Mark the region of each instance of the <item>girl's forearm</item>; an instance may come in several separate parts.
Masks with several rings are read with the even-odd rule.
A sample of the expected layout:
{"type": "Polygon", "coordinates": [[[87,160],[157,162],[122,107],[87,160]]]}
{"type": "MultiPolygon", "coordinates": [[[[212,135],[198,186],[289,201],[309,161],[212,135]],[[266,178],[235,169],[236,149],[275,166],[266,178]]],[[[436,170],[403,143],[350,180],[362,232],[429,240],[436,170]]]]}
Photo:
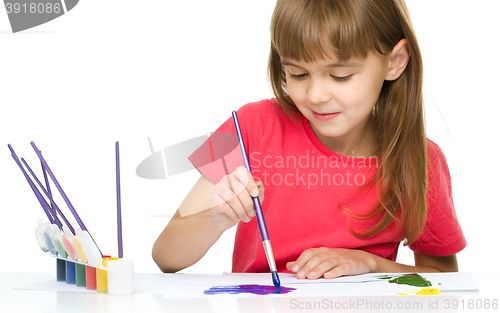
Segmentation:
{"type": "Polygon", "coordinates": [[[391,272],[395,273],[406,272],[426,273],[431,272],[451,272],[458,271],[458,267],[457,260],[455,255],[441,257],[437,256],[424,255],[415,253],[415,266],[407,265],[395,262],[370,253],[370,271],[373,272],[389,273],[391,272]]]}
{"type": "Polygon", "coordinates": [[[375,260],[373,268],[371,266],[371,272],[380,273],[398,273],[407,272],[418,273],[437,272],[441,272],[441,271],[432,267],[424,266],[415,266],[407,265],[399,263],[379,257],[374,255],[375,260]]]}

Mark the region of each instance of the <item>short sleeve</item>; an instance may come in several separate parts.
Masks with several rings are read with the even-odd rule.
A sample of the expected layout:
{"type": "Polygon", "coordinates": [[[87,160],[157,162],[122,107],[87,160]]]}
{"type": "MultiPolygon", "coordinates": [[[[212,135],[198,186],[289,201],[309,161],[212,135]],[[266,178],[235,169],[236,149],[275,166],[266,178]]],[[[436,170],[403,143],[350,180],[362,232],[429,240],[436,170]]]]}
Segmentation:
{"type": "Polygon", "coordinates": [[[466,245],[466,241],[457,218],[452,196],[452,191],[451,180],[448,165],[443,152],[436,144],[428,139],[428,180],[427,203],[427,216],[425,226],[421,235],[409,247],[415,252],[428,255],[441,256],[445,256],[452,255],[462,250],[466,245]]]}
{"type": "MultiPolygon", "coordinates": [[[[188,157],[190,161],[200,173],[206,176],[212,183],[217,184],[224,176],[232,173],[240,166],[244,165],[233,119],[231,116],[196,150],[188,157]]],[[[237,110],[237,115],[246,149],[247,153],[260,149],[260,142],[259,138],[262,138],[266,123],[269,106],[273,104],[272,100],[262,100],[262,101],[250,103],[243,106],[237,110]]]]}

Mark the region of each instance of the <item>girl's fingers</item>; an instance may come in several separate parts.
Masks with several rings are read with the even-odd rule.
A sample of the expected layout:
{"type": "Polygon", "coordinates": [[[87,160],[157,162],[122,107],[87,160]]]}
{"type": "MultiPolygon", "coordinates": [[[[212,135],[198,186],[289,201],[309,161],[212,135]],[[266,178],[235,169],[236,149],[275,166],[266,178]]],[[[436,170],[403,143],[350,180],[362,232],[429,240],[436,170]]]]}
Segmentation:
{"type": "Polygon", "coordinates": [[[249,194],[246,190],[237,195],[237,197],[242,206],[245,211],[247,219],[241,219],[245,222],[249,222],[251,219],[251,217],[255,216],[255,213],[253,201],[249,194]]]}
{"type": "MultiPolygon", "coordinates": [[[[330,257],[324,259],[308,273],[307,274],[307,278],[310,279],[315,279],[319,278],[328,272],[339,267],[341,267],[346,264],[344,263],[340,263],[338,259],[339,258],[330,257]]],[[[332,277],[328,277],[328,278],[332,278],[335,276],[330,276],[332,277]]]]}
{"type": "MultiPolygon", "coordinates": [[[[256,214],[255,208],[254,204],[253,199],[249,193],[247,192],[248,188],[246,190],[237,195],[239,199],[247,213],[247,215],[251,218],[255,216],[256,214]]],[[[262,203],[264,199],[264,187],[262,182],[258,181],[256,183],[256,187],[259,191],[259,195],[258,198],[261,204],[263,204],[262,203]]]]}
{"type": "MultiPolygon", "coordinates": [[[[293,272],[297,273],[297,279],[305,279],[315,267],[316,267],[328,257],[325,252],[325,248],[311,248],[313,249],[308,249],[304,251],[294,263],[291,268],[293,272]]],[[[315,275],[315,272],[310,275],[315,275]]]]}
{"type": "Polygon", "coordinates": [[[211,206],[211,209],[214,214],[224,214],[231,218],[235,222],[239,222],[239,217],[226,201],[219,196],[218,195],[214,195],[215,201],[219,203],[215,206],[211,206]]]}
{"type": "Polygon", "coordinates": [[[302,279],[306,278],[311,279],[316,279],[322,277],[329,279],[346,275],[353,275],[366,273],[370,272],[369,260],[367,252],[359,250],[323,248],[318,248],[308,249],[303,252],[296,261],[287,263],[287,268],[293,272],[297,273],[297,278],[302,279]]]}
{"type": "Polygon", "coordinates": [[[209,205],[210,209],[216,214],[220,214],[222,213],[227,215],[237,222],[245,218],[246,213],[242,206],[237,197],[233,192],[227,185],[232,184],[228,181],[229,177],[227,176],[222,179],[220,183],[215,186],[213,195],[210,200],[209,205]]]}
{"type": "Polygon", "coordinates": [[[263,201],[263,195],[264,187],[261,181],[256,183],[248,170],[244,167],[240,167],[229,175],[224,176],[222,180],[215,186],[213,195],[210,200],[209,206],[215,214],[225,214],[236,222],[243,221],[248,223],[255,214],[255,212],[252,195],[257,195],[260,201],[263,201]]]}
{"type": "MultiPolygon", "coordinates": [[[[259,196],[260,193],[256,183],[249,171],[244,167],[240,165],[233,174],[235,178],[239,180],[239,181],[246,190],[251,197],[255,197],[259,196]]],[[[237,194],[241,193],[240,192],[235,190],[236,195],[237,194]]]]}
{"type": "Polygon", "coordinates": [[[346,262],[341,264],[323,274],[325,279],[330,279],[338,277],[345,275],[349,275],[350,273],[349,269],[350,269],[346,262]]]}
{"type": "Polygon", "coordinates": [[[242,221],[247,222],[251,221],[251,217],[255,216],[253,201],[251,196],[247,190],[254,187],[249,187],[252,183],[248,181],[247,172],[249,174],[246,168],[241,167],[236,170],[234,174],[234,178],[229,177],[229,181],[235,180],[233,186],[233,190],[237,196],[246,214],[245,218],[242,218],[242,221]],[[244,185],[245,182],[248,182],[247,185],[244,185]],[[234,184],[236,184],[237,187],[234,187],[234,184]]]}
{"type": "Polygon", "coordinates": [[[260,182],[260,189],[258,184],[254,180],[252,176],[248,170],[244,167],[240,165],[233,174],[229,176],[229,179],[232,183],[233,187],[232,189],[239,199],[249,218],[250,219],[243,219],[243,221],[250,221],[251,217],[255,216],[255,211],[253,202],[252,197],[259,196],[259,201],[261,196],[263,201],[261,190],[263,191],[263,186],[260,182]]]}
{"type": "Polygon", "coordinates": [[[229,216],[229,212],[234,212],[237,216],[237,221],[246,221],[250,219],[245,208],[243,206],[238,197],[234,193],[231,189],[226,188],[219,191],[219,196],[224,200],[227,205],[226,210],[229,216]]]}
{"type": "Polygon", "coordinates": [[[261,195],[260,189],[250,173],[245,167],[241,166],[234,172],[234,177],[238,179],[241,184],[245,188],[240,192],[236,192],[247,213],[249,217],[255,216],[255,212],[252,198],[257,197],[261,195]]]}

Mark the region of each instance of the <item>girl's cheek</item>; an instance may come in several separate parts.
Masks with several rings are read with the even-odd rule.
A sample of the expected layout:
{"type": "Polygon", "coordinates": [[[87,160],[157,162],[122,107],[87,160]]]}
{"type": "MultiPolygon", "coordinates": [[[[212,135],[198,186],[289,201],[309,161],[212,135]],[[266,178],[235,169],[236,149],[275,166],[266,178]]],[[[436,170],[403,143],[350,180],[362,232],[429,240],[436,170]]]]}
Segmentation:
{"type": "Polygon", "coordinates": [[[290,88],[287,86],[288,93],[294,103],[296,104],[300,103],[300,100],[295,90],[296,89],[290,88]]]}
{"type": "Polygon", "coordinates": [[[296,104],[304,101],[304,99],[306,96],[306,92],[305,90],[301,90],[300,86],[294,83],[288,83],[287,85],[287,89],[289,94],[292,99],[296,104]]]}

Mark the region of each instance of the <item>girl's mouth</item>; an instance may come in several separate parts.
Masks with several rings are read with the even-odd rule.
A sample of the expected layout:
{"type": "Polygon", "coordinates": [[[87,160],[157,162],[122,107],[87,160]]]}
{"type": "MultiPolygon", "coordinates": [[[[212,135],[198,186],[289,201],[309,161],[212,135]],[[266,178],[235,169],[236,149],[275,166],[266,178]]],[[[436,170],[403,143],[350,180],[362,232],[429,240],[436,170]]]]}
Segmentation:
{"type": "Polygon", "coordinates": [[[336,117],[340,114],[339,112],[329,113],[319,113],[312,111],[314,117],[319,120],[322,121],[327,121],[332,119],[336,117]]]}

